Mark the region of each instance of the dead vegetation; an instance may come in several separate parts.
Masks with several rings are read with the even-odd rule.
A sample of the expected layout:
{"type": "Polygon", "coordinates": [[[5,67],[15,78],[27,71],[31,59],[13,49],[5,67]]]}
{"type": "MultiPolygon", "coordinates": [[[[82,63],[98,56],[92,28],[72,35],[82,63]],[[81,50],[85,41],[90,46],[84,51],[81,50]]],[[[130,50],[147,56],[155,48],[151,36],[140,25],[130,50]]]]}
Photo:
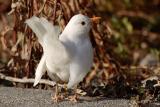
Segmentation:
{"type": "MultiPolygon", "coordinates": [[[[89,96],[102,96],[116,98],[114,97],[125,98],[130,98],[140,100],[148,99],[154,101],[160,101],[159,90],[159,76],[160,68],[159,70],[160,44],[160,35],[159,28],[160,19],[159,10],[160,0],[147,1],[145,0],[133,0],[135,1],[127,0],[123,0],[119,1],[115,0],[67,0],[11,0],[13,2],[0,0],[0,10],[4,10],[0,13],[1,17],[0,26],[1,30],[0,35],[1,45],[0,52],[0,75],[1,80],[0,84],[29,88],[33,88],[31,83],[22,84],[17,81],[8,82],[4,77],[10,77],[13,79],[18,78],[21,80],[34,78],[35,68],[40,58],[43,51],[35,36],[29,28],[25,25],[24,21],[34,15],[41,17],[41,16],[45,17],[53,23],[53,24],[60,25],[62,31],[69,20],[72,16],[78,13],[84,14],[90,17],[95,16],[99,16],[103,19],[96,25],[94,25],[90,35],[94,49],[94,62],[92,70],[81,84],[79,87],[88,93],[89,96]],[[150,55],[152,57],[147,59],[146,55],[150,55]],[[4,9],[4,5],[9,8],[4,9]]],[[[49,85],[40,84],[38,88],[49,89],[49,85]]],[[[47,75],[42,78],[48,79],[47,75]]]]}

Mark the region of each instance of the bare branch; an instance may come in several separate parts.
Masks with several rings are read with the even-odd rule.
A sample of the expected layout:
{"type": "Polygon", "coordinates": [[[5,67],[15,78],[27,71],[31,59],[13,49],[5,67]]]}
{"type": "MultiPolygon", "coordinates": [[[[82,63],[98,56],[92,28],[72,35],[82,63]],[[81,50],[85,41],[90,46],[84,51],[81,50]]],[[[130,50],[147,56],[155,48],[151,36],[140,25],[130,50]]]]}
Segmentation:
{"type": "MultiPolygon", "coordinates": [[[[9,76],[3,75],[5,74],[0,73],[0,79],[8,80],[8,81],[22,83],[34,83],[34,80],[36,79],[30,78],[25,78],[19,79],[21,78],[16,78],[9,76]]],[[[55,84],[55,82],[53,81],[42,79],[41,79],[39,83],[42,84],[51,85],[49,86],[54,86],[55,84]]]]}

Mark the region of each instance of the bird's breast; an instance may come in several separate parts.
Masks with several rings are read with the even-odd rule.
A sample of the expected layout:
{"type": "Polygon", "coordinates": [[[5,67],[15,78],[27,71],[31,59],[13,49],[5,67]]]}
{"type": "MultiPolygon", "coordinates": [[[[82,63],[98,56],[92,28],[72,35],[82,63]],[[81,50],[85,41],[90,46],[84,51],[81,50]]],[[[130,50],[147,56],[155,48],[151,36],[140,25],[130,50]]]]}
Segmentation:
{"type": "Polygon", "coordinates": [[[89,40],[85,40],[80,42],[76,44],[75,45],[76,48],[74,60],[80,64],[84,67],[86,67],[87,70],[89,70],[93,62],[93,50],[90,40],[88,39],[89,40]]]}

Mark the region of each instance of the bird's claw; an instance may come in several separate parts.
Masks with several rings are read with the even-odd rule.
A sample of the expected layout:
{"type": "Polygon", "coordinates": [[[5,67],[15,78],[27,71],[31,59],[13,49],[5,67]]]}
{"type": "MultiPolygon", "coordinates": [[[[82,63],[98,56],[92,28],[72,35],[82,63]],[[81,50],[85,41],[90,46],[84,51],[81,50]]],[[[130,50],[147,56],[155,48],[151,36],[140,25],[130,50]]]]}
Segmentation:
{"type": "Polygon", "coordinates": [[[77,98],[78,100],[77,95],[74,95],[69,97],[69,101],[76,102],[78,101],[77,98]]]}
{"type": "Polygon", "coordinates": [[[56,103],[63,99],[63,96],[56,95],[53,97],[52,95],[52,100],[56,103]]]}

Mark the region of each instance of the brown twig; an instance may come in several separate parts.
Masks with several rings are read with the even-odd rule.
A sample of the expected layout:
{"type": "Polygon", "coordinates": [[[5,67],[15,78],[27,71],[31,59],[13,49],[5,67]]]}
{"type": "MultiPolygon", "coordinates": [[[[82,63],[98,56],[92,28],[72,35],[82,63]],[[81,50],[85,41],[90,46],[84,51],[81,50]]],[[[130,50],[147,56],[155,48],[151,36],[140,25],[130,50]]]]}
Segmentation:
{"type": "MultiPolygon", "coordinates": [[[[16,78],[9,76],[3,75],[5,74],[0,73],[0,79],[7,80],[12,82],[25,83],[34,83],[35,79],[31,78],[25,78],[19,79],[21,78],[16,78]]],[[[48,80],[44,79],[42,79],[38,82],[41,84],[44,84],[52,86],[56,85],[55,84],[55,82],[53,81],[48,80]]]]}
{"type": "Polygon", "coordinates": [[[138,17],[146,20],[150,22],[153,22],[153,18],[149,15],[148,15],[143,12],[139,11],[137,12],[133,11],[129,11],[123,10],[124,11],[119,11],[116,13],[118,16],[122,16],[133,17],[138,17]]]}
{"type": "Polygon", "coordinates": [[[55,0],[55,2],[53,14],[53,19],[52,17],[53,21],[53,25],[55,23],[56,15],[57,4],[57,0],[55,0]]]}
{"type": "Polygon", "coordinates": [[[36,15],[39,13],[38,10],[38,4],[36,0],[33,0],[33,4],[34,12],[33,10],[35,16],[36,15]]]}
{"type": "Polygon", "coordinates": [[[46,4],[46,1],[48,0],[44,0],[44,2],[40,9],[38,11],[39,14],[42,12],[46,4]]]}

